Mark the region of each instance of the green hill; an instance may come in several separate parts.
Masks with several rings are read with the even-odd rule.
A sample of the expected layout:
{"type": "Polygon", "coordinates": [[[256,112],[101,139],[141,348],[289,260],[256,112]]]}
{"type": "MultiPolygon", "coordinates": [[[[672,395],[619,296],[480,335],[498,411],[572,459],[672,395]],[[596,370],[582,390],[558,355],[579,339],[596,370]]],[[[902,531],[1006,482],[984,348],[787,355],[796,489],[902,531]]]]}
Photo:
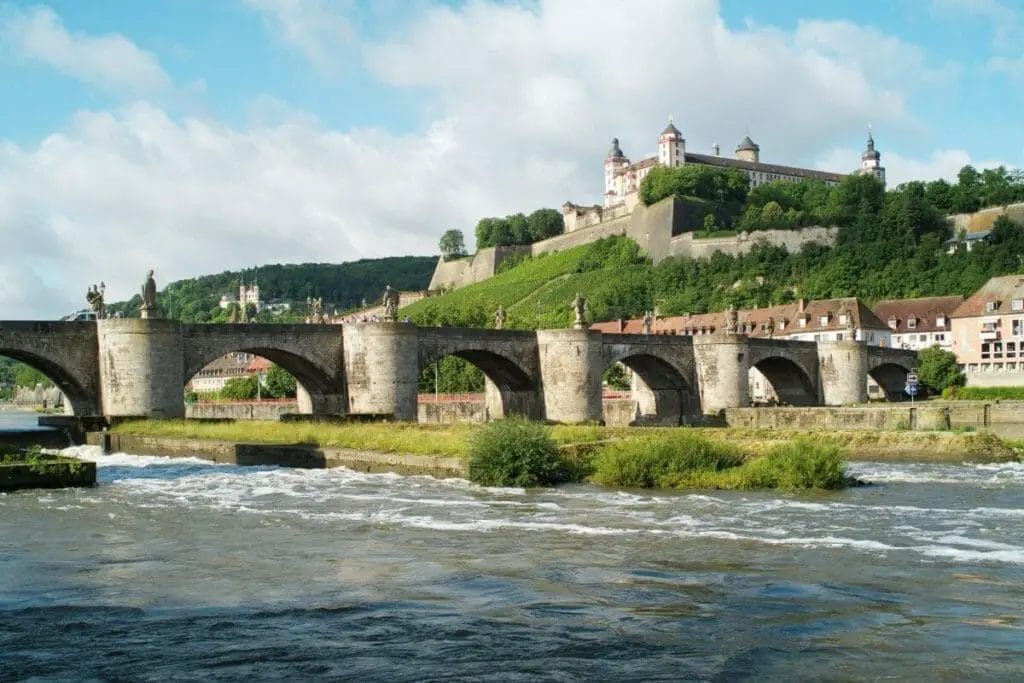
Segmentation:
{"type": "MultiPolygon", "coordinates": [[[[243,279],[249,284],[257,276],[262,301],[285,300],[303,303],[302,311],[272,319],[267,314],[261,317],[282,322],[302,318],[307,297],[323,297],[326,306],[343,310],[358,307],[364,298],[368,301],[378,301],[387,284],[400,290],[422,290],[427,288],[436,263],[437,257],[405,256],[362,260],[339,264],[310,263],[260,266],[257,270],[231,271],[171,282],[158,294],[158,301],[166,316],[188,322],[225,322],[229,313],[219,307],[220,297],[225,294],[237,299],[239,285],[243,279]]],[[[141,298],[135,296],[129,301],[112,304],[109,309],[127,316],[137,316],[141,298]]]]}

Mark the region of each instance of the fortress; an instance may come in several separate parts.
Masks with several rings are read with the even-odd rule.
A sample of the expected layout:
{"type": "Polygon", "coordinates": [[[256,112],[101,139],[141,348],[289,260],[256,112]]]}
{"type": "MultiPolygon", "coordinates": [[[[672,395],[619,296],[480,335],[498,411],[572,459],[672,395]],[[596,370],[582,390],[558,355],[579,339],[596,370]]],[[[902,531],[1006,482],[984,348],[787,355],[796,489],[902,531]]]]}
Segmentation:
{"type": "MultiPolygon", "coordinates": [[[[634,240],[655,264],[670,257],[707,258],[717,251],[729,255],[739,255],[748,251],[759,240],[794,251],[807,243],[834,244],[838,231],[835,227],[814,226],[796,230],[769,230],[733,236],[704,238],[696,237],[706,211],[699,202],[670,197],[647,207],[639,201],[640,182],[656,166],[679,167],[690,164],[742,170],[747,176],[751,187],[774,181],[820,181],[834,186],[843,179],[844,174],[760,162],[760,147],[747,136],[736,147],[736,158],[722,157],[716,144],[711,155],[687,152],[684,136],[671,121],[658,138],[658,154],[633,163],[624,155],[616,137],[604,162],[604,205],[582,206],[567,201],[563,206],[564,234],[527,245],[498,246],[478,250],[475,255],[448,261],[440,258],[429,286],[430,290],[458,288],[492,277],[506,258],[565,250],[613,235],[625,235],[634,240]]],[[[870,131],[857,173],[874,176],[885,182],[885,171],[870,131]]]]}

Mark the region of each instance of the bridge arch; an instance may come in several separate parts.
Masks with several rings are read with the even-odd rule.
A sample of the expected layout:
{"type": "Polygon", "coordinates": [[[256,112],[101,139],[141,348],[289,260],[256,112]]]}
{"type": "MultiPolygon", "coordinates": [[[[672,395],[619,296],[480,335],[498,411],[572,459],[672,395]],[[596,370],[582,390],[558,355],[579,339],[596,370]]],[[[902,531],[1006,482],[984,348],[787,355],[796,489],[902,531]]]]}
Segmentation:
{"type": "Polygon", "coordinates": [[[482,372],[485,380],[484,391],[485,419],[498,419],[515,414],[538,418],[539,414],[537,403],[537,385],[530,372],[514,359],[497,351],[480,346],[463,348],[458,344],[420,347],[418,365],[420,373],[447,357],[455,357],[466,361],[482,372]]]}
{"type": "Polygon", "coordinates": [[[335,326],[321,325],[189,325],[183,326],[184,368],[182,386],[186,384],[209,363],[230,353],[247,353],[262,357],[279,366],[295,377],[299,387],[299,412],[319,414],[339,414],[345,412],[345,388],[340,329],[335,326]]]}
{"type": "Polygon", "coordinates": [[[22,349],[11,349],[0,346],[0,355],[22,363],[38,371],[54,384],[62,394],[65,404],[65,412],[75,415],[81,416],[98,414],[98,398],[84,386],[74,372],[66,368],[54,359],[22,349]]]}
{"type": "Polygon", "coordinates": [[[631,397],[635,404],[636,413],[630,425],[679,425],[685,421],[686,416],[699,413],[699,398],[692,384],[687,381],[685,369],[651,349],[620,347],[605,355],[603,373],[616,363],[622,363],[632,372],[631,397]]]}
{"type": "Polygon", "coordinates": [[[77,416],[93,416],[101,414],[97,330],[96,322],[25,322],[0,323],[0,355],[22,362],[43,374],[60,390],[65,399],[65,410],[77,416]]]}
{"type": "Polygon", "coordinates": [[[752,363],[750,373],[750,388],[752,401],[756,403],[775,403],[792,406],[809,406],[818,405],[819,401],[816,378],[816,373],[810,373],[799,362],[781,355],[771,355],[761,358],[752,363]]]}
{"type": "Polygon", "coordinates": [[[885,400],[894,402],[910,400],[904,391],[907,375],[911,370],[903,364],[893,361],[872,363],[868,371],[868,375],[880,387],[885,400]]]}

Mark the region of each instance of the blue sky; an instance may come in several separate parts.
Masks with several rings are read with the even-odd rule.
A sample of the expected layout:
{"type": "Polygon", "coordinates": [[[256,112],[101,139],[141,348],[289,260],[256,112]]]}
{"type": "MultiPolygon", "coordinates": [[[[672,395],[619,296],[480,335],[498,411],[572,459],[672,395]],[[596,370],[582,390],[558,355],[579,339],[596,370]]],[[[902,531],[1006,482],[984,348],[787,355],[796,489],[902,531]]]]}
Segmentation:
{"type": "Polygon", "coordinates": [[[478,217],[601,199],[601,163],[611,137],[619,137],[626,154],[638,159],[653,153],[657,134],[670,114],[696,152],[718,142],[726,152],[748,132],[762,147],[762,160],[847,172],[856,166],[868,123],[872,124],[891,182],[953,175],[962,164],[1024,166],[1024,10],[1017,0],[907,0],[842,2],[723,0],[559,0],[472,2],[317,0],[53,0],[38,2],[0,0],[0,78],[4,116],[0,136],[0,248],[14,257],[0,264],[0,317],[50,317],[79,306],[79,291],[104,278],[115,296],[129,295],[150,265],[163,281],[260,262],[337,261],[402,253],[434,254],[438,234],[453,226],[469,233],[478,217]]]}

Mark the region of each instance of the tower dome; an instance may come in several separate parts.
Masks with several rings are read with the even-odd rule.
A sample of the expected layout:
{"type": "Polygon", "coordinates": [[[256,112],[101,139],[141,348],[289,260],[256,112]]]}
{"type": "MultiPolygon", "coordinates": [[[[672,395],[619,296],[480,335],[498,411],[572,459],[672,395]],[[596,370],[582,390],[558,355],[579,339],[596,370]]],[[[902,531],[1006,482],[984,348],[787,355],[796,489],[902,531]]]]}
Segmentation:
{"type": "Polygon", "coordinates": [[[611,148],[608,153],[608,158],[625,158],[619,146],[619,142],[618,138],[613,138],[611,148]]]}
{"type": "Polygon", "coordinates": [[[880,153],[876,150],[872,132],[869,130],[865,151],[862,154],[862,161],[873,160],[880,160],[880,153]]]}

